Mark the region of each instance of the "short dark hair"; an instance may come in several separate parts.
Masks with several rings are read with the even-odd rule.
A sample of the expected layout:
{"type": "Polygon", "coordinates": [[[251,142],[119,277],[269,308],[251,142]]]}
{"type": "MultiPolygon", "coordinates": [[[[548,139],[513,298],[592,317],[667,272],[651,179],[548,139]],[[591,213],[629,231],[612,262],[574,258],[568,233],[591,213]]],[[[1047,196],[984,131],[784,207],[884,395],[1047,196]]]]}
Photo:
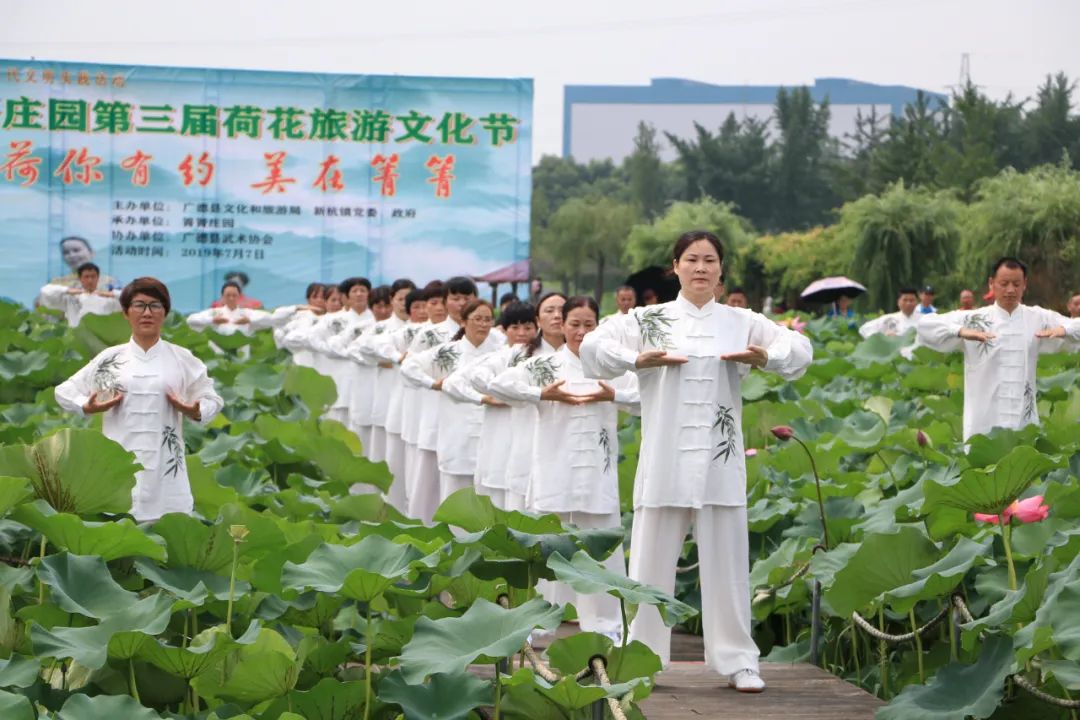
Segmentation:
{"type": "Polygon", "coordinates": [[[372,287],[371,283],[367,278],[359,277],[350,277],[340,283],[339,290],[343,295],[348,295],[351,289],[357,285],[361,285],[365,287],[370,291],[372,287]]]}
{"type": "Polygon", "coordinates": [[[502,295],[499,299],[499,303],[500,307],[514,302],[518,299],[516,295],[512,292],[507,292],[502,295]]]}
{"type": "Polygon", "coordinates": [[[532,304],[520,302],[516,300],[508,305],[501,315],[499,321],[500,326],[506,329],[513,325],[531,323],[536,324],[536,309],[532,304]]]}
{"type": "Polygon", "coordinates": [[[394,295],[402,289],[407,289],[412,290],[416,288],[415,283],[409,279],[405,278],[400,278],[393,281],[393,282],[390,286],[391,295],[394,295]]]}
{"type": "Polygon", "coordinates": [[[461,276],[456,276],[446,280],[447,294],[478,295],[476,284],[472,280],[467,277],[461,276]]]}
{"type": "Polygon", "coordinates": [[[579,295],[571,297],[565,302],[562,308],[562,316],[564,321],[566,320],[570,311],[577,308],[587,308],[593,311],[596,318],[599,319],[599,307],[595,300],[592,296],[579,295]]]}
{"type": "Polygon", "coordinates": [[[916,289],[909,287],[902,287],[898,293],[898,297],[905,295],[909,295],[918,296],[916,289]]]}
{"type": "Polygon", "coordinates": [[[710,232],[703,230],[693,230],[682,234],[677,240],[673,249],[673,260],[678,261],[690,245],[700,240],[705,240],[712,244],[722,262],[724,256],[724,252],[722,243],[716,235],[710,232]]]}
{"type": "Polygon", "coordinates": [[[226,273],[224,277],[228,280],[233,277],[241,289],[250,283],[250,279],[246,272],[234,270],[226,273]]]}
{"type": "Polygon", "coordinates": [[[445,300],[448,291],[446,286],[442,281],[436,280],[428,283],[423,290],[423,298],[425,301],[437,298],[441,298],[445,300]]]}
{"type": "Polygon", "coordinates": [[[1026,279],[1028,275],[1028,266],[1022,261],[1017,258],[1009,256],[1005,256],[998,259],[993,265],[990,274],[991,278],[995,277],[999,269],[1003,267],[1014,270],[1018,269],[1022,271],[1023,277],[1026,279]]]}
{"type": "Polygon", "coordinates": [[[322,283],[314,282],[308,285],[305,291],[305,299],[310,299],[314,295],[322,296],[325,287],[322,283]]]}
{"type": "Polygon", "coordinates": [[[405,309],[406,313],[410,313],[413,305],[417,302],[422,302],[425,300],[423,290],[415,289],[410,290],[405,299],[405,309]]]}
{"type": "Polygon", "coordinates": [[[129,310],[135,295],[142,294],[155,298],[163,304],[166,315],[171,309],[171,298],[166,285],[156,278],[146,276],[137,278],[133,280],[123,288],[119,300],[121,306],[125,313],[129,310]]]}
{"type": "Polygon", "coordinates": [[[390,303],[392,299],[392,294],[390,286],[382,285],[372,289],[369,299],[369,304],[374,305],[380,303],[390,303]]]}
{"type": "Polygon", "coordinates": [[[628,285],[619,285],[615,291],[616,295],[621,292],[628,291],[634,293],[636,298],[636,290],[632,286],[628,285]]]}
{"type": "Polygon", "coordinates": [[[338,285],[332,283],[328,283],[323,286],[323,290],[322,295],[324,299],[328,299],[334,292],[339,292],[338,285]]]}
{"type": "Polygon", "coordinates": [[[94,263],[90,262],[86,262],[78,266],[76,270],[76,275],[81,277],[82,273],[86,271],[94,271],[100,276],[101,272],[99,266],[94,263]]]}
{"type": "Polygon", "coordinates": [[[727,291],[728,296],[734,295],[736,294],[740,294],[744,296],[748,296],[745,290],[740,286],[731,289],[727,291]]]}
{"type": "Polygon", "coordinates": [[[222,284],[221,290],[221,294],[223,295],[225,290],[230,287],[237,289],[238,293],[242,294],[242,288],[240,284],[235,281],[230,280],[222,284]]]}

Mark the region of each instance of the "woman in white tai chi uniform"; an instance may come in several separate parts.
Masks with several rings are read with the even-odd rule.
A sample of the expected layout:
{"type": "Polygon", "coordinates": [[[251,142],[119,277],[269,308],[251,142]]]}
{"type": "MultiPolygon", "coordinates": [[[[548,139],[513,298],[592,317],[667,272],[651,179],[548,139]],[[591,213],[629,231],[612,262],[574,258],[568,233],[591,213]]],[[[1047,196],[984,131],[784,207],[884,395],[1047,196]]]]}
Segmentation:
{"type": "Polygon", "coordinates": [[[437,420],[438,424],[436,454],[439,473],[438,504],[457,490],[472,486],[476,463],[476,451],[483,419],[483,404],[492,402],[491,396],[482,396],[470,387],[459,386],[457,394],[445,392],[444,382],[458,368],[469,364],[501,347],[506,342],[502,335],[491,333],[493,314],[491,305],[486,301],[473,299],[461,313],[462,327],[452,340],[407,359],[402,368],[403,375],[415,384],[438,392],[437,420]]]}
{"type": "Polygon", "coordinates": [[[311,348],[307,339],[321,318],[340,312],[343,306],[343,299],[335,284],[331,283],[323,286],[321,306],[314,306],[311,311],[297,312],[284,328],[282,344],[292,355],[294,364],[319,370],[318,366],[321,356],[317,356],[311,348]]]}
{"type": "MultiPolygon", "coordinates": [[[[513,428],[506,466],[506,486],[503,509],[520,511],[525,510],[525,499],[531,473],[533,442],[537,418],[536,407],[530,403],[522,403],[500,394],[497,385],[492,382],[489,386],[489,393],[495,398],[511,405],[511,421],[513,428]]],[[[564,342],[562,327],[562,309],[567,297],[557,291],[542,296],[537,305],[537,316],[539,332],[532,342],[527,345],[524,356],[519,362],[534,356],[546,356],[554,353],[564,342]]]]}
{"type": "Polygon", "coordinates": [[[255,331],[271,326],[271,315],[264,311],[240,307],[239,302],[241,291],[240,285],[233,281],[226,281],[221,288],[222,306],[193,313],[187,317],[187,323],[192,329],[200,332],[212,327],[220,335],[232,335],[238,333],[248,336],[254,335],[255,331]]]}
{"type": "Polygon", "coordinates": [[[100,270],[97,265],[88,262],[79,266],[77,271],[79,283],[75,288],[60,284],[47,284],[40,290],[40,302],[45,307],[63,311],[69,326],[76,327],[86,314],[105,315],[122,312],[118,299],[120,294],[119,290],[99,290],[100,270]]]}
{"type": "Polygon", "coordinates": [[[315,370],[334,379],[337,395],[327,413],[327,417],[348,426],[350,402],[352,398],[352,387],[355,376],[355,365],[345,353],[347,345],[368,327],[374,324],[374,317],[368,306],[371,281],[361,277],[353,277],[345,280],[338,286],[344,305],[340,312],[326,315],[318,320],[307,335],[307,345],[316,355],[315,370]]]}
{"type": "MultiPolygon", "coordinates": [[[[703,631],[706,661],[716,672],[729,676],[729,684],[743,692],[760,692],[765,686],[758,672],[759,651],[751,635],[751,622],[745,461],[741,425],[740,373],[745,364],[774,372],[789,380],[800,377],[813,358],[809,340],[750,310],[716,304],[713,293],[722,273],[723,248],[714,234],[695,230],[680,237],[674,247],[673,266],[682,290],[673,302],[636,308],[623,317],[614,317],[585,338],[580,352],[587,377],[612,378],[634,370],[639,376],[642,413],[642,442],[634,490],[634,512],[629,575],[634,579],[673,592],[676,566],[688,528],[694,526],[700,562],[703,631]]],[[[667,665],[670,657],[670,628],[665,627],[655,606],[641,606],[630,628],[630,640],[643,640],[667,665]]]]}
{"type": "Polygon", "coordinates": [[[963,351],[965,362],[963,436],[965,441],[975,434],[985,434],[996,427],[1015,429],[1039,423],[1036,387],[1036,373],[1039,354],[1077,349],[1080,338],[1080,321],[1040,307],[1021,304],[1027,283],[1027,265],[1015,258],[1007,257],[996,261],[989,279],[989,289],[994,292],[995,304],[974,310],[924,315],[918,327],[919,339],[923,345],[942,352],[963,351]]]}
{"type": "Polygon", "coordinates": [[[377,336],[372,349],[379,356],[381,369],[391,374],[391,387],[386,413],[386,461],[394,482],[387,497],[403,514],[408,508],[408,497],[406,477],[406,445],[403,437],[405,418],[406,396],[415,394],[415,389],[403,382],[400,373],[400,365],[416,333],[427,321],[427,307],[423,290],[415,289],[408,292],[405,297],[405,309],[408,320],[403,326],[390,333],[377,336]]]}
{"type": "MultiPolygon", "coordinates": [[[[489,384],[499,374],[525,360],[528,346],[537,336],[536,311],[532,305],[515,301],[507,305],[500,316],[499,323],[508,342],[505,346],[467,367],[460,368],[447,382],[446,389],[453,393],[458,383],[465,383],[481,395],[493,395],[489,384]]],[[[474,484],[477,493],[489,496],[496,507],[506,509],[507,467],[514,433],[513,408],[503,401],[485,404],[483,422],[477,452],[477,462],[474,484]]]]}
{"type": "Polygon", "coordinates": [[[183,418],[205,425],[221,410],[224,401],[216,392],[205,365],[189,351],[161,339],[161,329],[170,308],[170,296],[164,284],[154,278],[144,277],[135,280],[122,290],[120,303],[132,329],[131,341],[104,350],[73,376],[55,388],[56,401],[67,411],[87,415],[104,412],[103,433],[134,454],[143,468],[137,474],[132,496],[132,514],[139,522],[154,520],[169,512],[191,513],[193,501],[186,469],[183,418]]]}
{"type": "MultiPolygon", "coordinates": [[[[565,344],[552,355],[538,356],[505,371],[495,381],[503,395],[536,406],[538,413],[526,507],[533,513],[557,513],[562,521],[584,528],[621,528],[618,476],[618,408],[637,413],[640,409],[637,376],[629,371],[609,384],[586,377],[579,356],[582,340],[597,327],[599,307],[591,297],[571,297],[562,308],[565,344]]],[[[560,584],[547,584],[544,593],[562,602],[572,602],[577,610],[582,630],[603,633],[616,640],[621,633],[620,601],[606,593],[582,595],[560,584]]],[[[603,561],[608,570],[619,575],[627,575],[622,544],[603,561]]]]}
{"type": "Polygon", "coordinates": [[[278,307],[270,313],[269,324],[271,328],[275,344],[279,348],[286,348],[285,339],[290,325],[297,320],[298,316],[309,314],[316,316],[325,312],[324,285],[316,282],[308,284],[305,294],[306,304],[290,305],[278,307]]]}

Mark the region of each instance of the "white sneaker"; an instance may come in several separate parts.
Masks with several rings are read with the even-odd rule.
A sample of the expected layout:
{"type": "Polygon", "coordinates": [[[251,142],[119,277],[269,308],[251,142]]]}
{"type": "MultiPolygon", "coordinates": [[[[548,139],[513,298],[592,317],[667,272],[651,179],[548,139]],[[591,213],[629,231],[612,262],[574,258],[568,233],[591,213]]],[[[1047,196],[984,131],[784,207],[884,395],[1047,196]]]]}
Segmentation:
{"type": "Polygon", "coordinates": [[[765,687],[765,682],[757,671],[749,668],[744,668],[729,676],[729,687],[735,688],[738,692],[751,693],[759,693],[764,691],[765,687]]]}

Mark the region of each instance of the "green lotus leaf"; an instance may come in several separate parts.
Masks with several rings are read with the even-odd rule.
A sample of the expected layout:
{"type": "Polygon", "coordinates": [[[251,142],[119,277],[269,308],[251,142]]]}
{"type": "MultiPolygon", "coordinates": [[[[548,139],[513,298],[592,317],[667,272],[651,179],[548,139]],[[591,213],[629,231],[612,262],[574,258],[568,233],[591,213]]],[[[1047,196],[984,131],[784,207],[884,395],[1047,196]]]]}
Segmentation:
{"type": "Polygon", "coordinates": [[[83,694],[73,694],[64,704],[57,715],[55,720],[116,720],[121,717],[125,720],[160,720],[161,716],[152,710],[144,707],[132,697],[125,695],[100,695],[93,697],[83,694]]]}
{"type": "Polygon", "coordinates": [[[39,580],[49,587],[52,600],[62,609],[100,620],[110,617],[133,606],[139,599],[137,594],[123,589],[112,577],[104,561],[98,556],[81,556],[68,553],[57,553],[42,560],[37,572],[39,580]]]}
{"type": "Polygon", "coordinates": [[[900,349],[912,343],[906,336],[887,336],[883,334],[875,334],[859,343],[855,349],[847,358],[861,368],[871,364],[892,364],[898,359],[900,349]]]}
{"type": "Polygon", "coordinates": [[[127,319],[120,313],[113,313],[108,315],[86,314],[72,331],[75,337],[85,348],[89,356],[95,356],[104,349],[128,342],[132,334],[131,326],[127,319]]]}
{"type": "Polygon", "coordinates": [[[74,555],[85,556],[98,556],[107,561],[125,557],[148,557],[164,562],[166,555],[165,548],[162,543],[142,530],[131,520],[127,518],[106,522],[83,521],[78,515],[57,512],[42,499],[31,503],[22,505],[12,514],[12,518],[42,533],[53,545],[74,555]]]}
{"type": "Polygon", "coordinates": [[[298,396],[303,404],[307,407],[310,417],[320,417],[337,397],[337,391],[333,379],[322,375],[313,369],[297,365],[290,365],[286,371],[284,381],[284,390],[287,394],[298,396]]]}
{"type": "Polygon", "coordinates": [[[217,626],[204,630],[197,635],[187,647],[177,647],[160,640],[152,640],[143,644],[138,653],[139,658],[176,677],[190,680],[215,667],[218,661],[236,647],[253,644],[259,637],[262,629],[258,621],[253,621],[241,637],[234,640],[227,634],[223,626],[217,626]]]}
{"type": "Polygon", "coordinates": [[[95,429],[63,429],[30,445],[0,447],[0,475],[29,478],[36,496],[46,501],[59,512],[87,515],[102,513],[125,513],[131,509],[131,492],[135,484],[135,474],[140,468],[133,455],[95,429]]]}
{"type": "Polygon", "coordinates": [[[204,463],[199,455],[188,455],[186,459],[188,475],[196,511],[204,517],[215,517],[224,504],[240,502],[240,495],[232,488],[222,486],[217,480],[213,472],[204,463]]]}
{"type": "Polygon", "coordinates": [[[538,627],[548,630],[556,629],[562,620],[562,610],[537,597],[520,606],[508,609],[481,599],[472,605],[463,616],[432,620],[423,616],[417,621],[412,638],[403,650],[400,663],[405,680],[411,684],[421,683],[426,677],[439,673],[455,673],[463,671],[473,662],[490,663],[518,652],[529,634],[538,627]]]}
{"type": "Polygon", "coordinates": [[[924,511],[938,506],[947,506],[974,513],[997,514],[1017,498],[1040,476],[1062,464],[1060,460],[1046,455],[1029,446],[1017,446],[994,465],[983,468],[970,468],[963,471],[958,479],[940,483],[930,479],[923,483],[926,496],[924,511]]]}
{"type": "Polygon", "coordinates": [[[877,711],[876,720],[964,720],[970,717],[980,720],[992,716],[1003,699],[1005,678],[1013,671],[1015,663],[1010,638],[996,635],[987,637],[984,643],[977,662],[971,665],[952,663],[944,667],[926,684],[910,684],[886,706],[877,711]]]}
{"type": "Polygon", "coordinates": [[[0,354],[0,379],[7,381],[45,369],[49,364],[50,358],[49,353],[43,350],[34,350],[27,352],[15,350],[0,354]]]}
{"type": "Polygon", "coordinates": [[[351,546],[325,544],[315,549],[302,564],[286,562],[281,573],[283,587],[309,588],[326,593],[337,593],[355,600],[372,601],[397,582],[413,576],[418,567],[434,565],[437,559],[429,557],[411,545],[396,543],[377,535],[372,535],[351,546]]]}
{"type": "Polygon", "coordinates": [[[845,417],[843,426],[837,434],[837,439],[851,447],[866,450],[872,450],[876,448],[884,437],[887,429],[886,424],[877,413],[866,411],[857,411],[845,417]]]}
{"type": "Polygon", "coordinates": [[[882,599],[885,594],[911,584],[915,571],[936,563],[940,556],[936,546],[921,530],[911,526],[904,526],[895,534],[874,534],[866,536],[844,565],[836,572],[829,587],[825,590],[824,597],[834,612],[841,617],[848,617],[853,612],[863,609],[882,599]]]}
{"type": "Polygon", "coordinates": [[[24,477],[16,477],[0,476],[0,516],[5,515],[14,507],[32,496],[33,492],[29,479],[24,477]]]}
{"type": "Polygon", "coordinates": [[[492,682],[480,679],[466,670],[450,673],[435,673],[420,684],[408,684],[401,670],[395,670],[379,681],[378,698],[384,702],[399,705],[407,720],[427,720],[434,717],[443,720],[466,720],[475,708],[492,705],[494,695],[492,682]]]}
{"type": "Polygon", "coordinates": [[[549,683],[542,678],[536,678],[537,688],[540,693],[560,706],[569,710],[580,710],[608,697],[620,698],[632,690],[640,681],[629,683],[618,683],[605,687],[597,685],[582,685],[571,676],[562,678],[553,684],[549,683]]]}
{"type": "Polygon", "coordinates": [[[1042,670],[1044,674],[1050,675],[1065,689],[1073,691],[1080,690],[1080,663],[1063,660],[1056,661],[1044,661],[1042,664],[1042,670]]]}
{"type": "Polygon", "coordinates": [[[909,578],[912,582],[887,592],[887,597],[893,610],[899,613],[905,613],[921,600],[944,597],[957,587],[972,567],[987,563],[992,555],[992,539],[988,538],[981,543],[962,536],[955,546],[943,557],[931,565],[914,570],[909,578]]]}
{"type": "Polygon", "coordinates": [[[0,716],[7,720],[35,720],[36,714],[29,698],[23,695],[0,690],[0,716]]]}
{"type": "Polygon", "coordinates": [[[265,397],[274,397],[281,393],[284,387],[285,375],[281,370],[272,366],[261,364],[253,364],[247,366],[237,374],[231,386],[233,391],[240,397],[251,401],[258,393],[265,397]]]}
{"type": "MultiPolygon", "coordinates": [[[[191,606],[200,607],[210,599],[227,600],[229,595],[229,578],[206,571],[197,570],[189,567],[163,568],[148,560],[141,558],[135,561],[134,565],[136,572],[153,585],[165,589],[191,606]]],[[[239,597],[250,592],[250,584],[239,579],[235,584],[235,596],[239,597]]]]}
{"type": "Polygon", "coordinates": [[[195,677],[192,682],[200,696],[247,704],[254,704],[286,695],[295,685],[301,666],[292,647],[278,632],[263,628],[254,642],[244,645],[217,659],[210,670],[195,677]]]}
{"type": "Polygon", "coordinates": [[[38,678],[41,667],[40,659],[16,655],[0,661],[0,687],[7,688],[25,688],[33,685],[38,678]]]}
{"type": "Polygon", "coordinates": [[[214,573],[227,574],[232,562],[232,539],[228,534],[228,527],[222,524],[208,525],[198,519],[182,513],[168,513],[151,526],[152,531],[166,542],[168,567],[189,567],[214,573]]]}
{"type": "Polygon", "coordinates": [[[662,591],[608,570],[604,565],[580,550],[569,561],[557,552],[548,557],[548,565],[559,581],[566,583],[579,593],[607,593],[634,605],[643,604],[657,606],[665,623],[669,626],[686,621],[698,614],[697,610],[662,591]]]}
{"type": "Polygon", "coordinates": [[[277,441],[297,457],[315,464],[331,480],[350,483],[364,483],[372,485],[385,492],[389,489],[392,479],[384,463],[373,463],[355,452],[340,437],[333,437],[333,431],[315,421],[289,422],[264,413],[256,418],[255,427],[260,436],[268,441],[277,441]]]}
{"type": "Polygon", "coordinates": [[[288,720],[293,717],[302,720],[355,720],[361,717],[366,698],[364,682],[354,681],[342,682],[332,678],[324,678],[307,691],[293,690],[286,696],[275,701],[260,715],[260,720],[288,720]]]}
{"type": "Polygon", "coordinates": [[[586,668],[593,657],[599,656],[608,658],[615,645],[611,639],[601,634],[593,632],[579,632],[564,638],[555,639],[546,650],[547,660],[551,668],[564,675],[574,675],[586,668]]]}

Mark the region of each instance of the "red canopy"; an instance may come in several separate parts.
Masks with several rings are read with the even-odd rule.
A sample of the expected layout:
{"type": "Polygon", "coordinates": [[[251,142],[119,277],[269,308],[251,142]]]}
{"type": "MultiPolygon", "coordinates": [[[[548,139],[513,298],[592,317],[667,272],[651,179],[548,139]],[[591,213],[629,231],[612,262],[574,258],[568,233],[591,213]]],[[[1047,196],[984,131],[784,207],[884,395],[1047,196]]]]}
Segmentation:
{"type": "Polygon", "coordinates": [[[530,276],[530,264],[528,258],[495,270],[481,276],[474,276],[472,280],[493,284],[502,283],[525,282],[529,280],[530,276]]]}

